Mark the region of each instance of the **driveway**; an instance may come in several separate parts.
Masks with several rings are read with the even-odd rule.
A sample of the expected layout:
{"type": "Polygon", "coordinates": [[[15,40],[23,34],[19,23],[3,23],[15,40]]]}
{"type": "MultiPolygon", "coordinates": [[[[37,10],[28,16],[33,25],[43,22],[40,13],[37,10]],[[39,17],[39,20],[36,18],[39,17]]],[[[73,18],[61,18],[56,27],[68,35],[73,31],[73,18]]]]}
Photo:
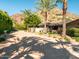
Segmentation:
{"type": "Polygon", "coordinates": [[[7,34],[7,38],[8,42],[4,44],[6,46],[1,48],[0,49],[0,59],[69,59],[69,54],[64,47],[63,44],[69,44],[65,42],[62,42],[53,38],[48,37],[46,36],[42,36],[31,33],[28,33],[24,31],[19,31],[17,32],[12,33],[8,35],[7,34]],[[9,40],[13,40],[17,42],[15,42],[9,41],[9,40]],[[11,36],[13,37],[10,37],[11,36]]]}

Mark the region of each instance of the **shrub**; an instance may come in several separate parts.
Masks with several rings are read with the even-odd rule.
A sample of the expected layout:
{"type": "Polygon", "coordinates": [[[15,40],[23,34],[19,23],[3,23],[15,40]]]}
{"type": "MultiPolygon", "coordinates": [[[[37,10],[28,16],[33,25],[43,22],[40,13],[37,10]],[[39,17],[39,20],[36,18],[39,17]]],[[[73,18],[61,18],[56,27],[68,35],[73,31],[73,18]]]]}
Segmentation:
{"type": "Polygon", "coordinates": [[[73,37],[73,39],[75,39],[78,43],[79,41],[79,37],[73,37]]]}
{"type": "Polygon", "coordinates": [[[0,40],[0,42],[2,42],[6,40],[5,38],[1,37],[0,40]]]}
{"type": "Polygon", "coordinates": [[[12,21],[8,14],[5,12],[0,10],[0,34],[3,34],[5,32],[3,31],[10,32],[12,29],[12,21]]]}
{"type": "Polygon", "coordinates": [[[74,30],[72,29],[68,29],[67,32],[68,35],[73,37],[74,35],[74,30]]]}
{"type": "Polygon", "coordinates": [[[79,28],[73,28],[73,30],[77,33],[79,33],[79,28]]]}
{"type": "Polygon", "coordinates": [[[70,36],[75,37],[79,37],[79,28],[69,28],[71,29],[67,29],[67,34],[70,36]]]}
{"type": "Polygon", "coordinates": [[[74,33],[75,38],[76,37],[79,37],[79,33],[74,33]]]}
{"type": "Polygon", "coordinates": [[[29,15],[29,16],[25,18],[25,25],[28,27],[36,27],[41,23],[41,19],[36,15],[34,14],[33,14],[29,15]]]}
{"type": "Polygon", "coordinates": [[[23,21],[21,24],[19,24],[15,22],[14,23],[14,28],[18,30],[23,30],[27,29],[23,21]]]}

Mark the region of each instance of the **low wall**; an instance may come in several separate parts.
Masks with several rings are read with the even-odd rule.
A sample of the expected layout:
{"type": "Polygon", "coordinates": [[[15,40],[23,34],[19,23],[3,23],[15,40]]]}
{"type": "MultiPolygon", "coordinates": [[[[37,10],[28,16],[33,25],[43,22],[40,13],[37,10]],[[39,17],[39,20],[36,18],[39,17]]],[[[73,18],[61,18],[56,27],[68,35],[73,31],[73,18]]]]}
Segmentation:
{"type": "Polygon", "coordinates": [[[79,59],[79,58],[71,54],[70,53],[70,58],[68,59],[79,59]]]}
{"type": "MultiPolygon", "coordinates": [[[[70,54],[70,59],[79,59],[79,53],[73,50],[72,46],[65,48],[67,49],[67,50],[70,54]]],[[[73,40],[70,36],[66,36],[66,38],[68,38],[71,44],[72,45],[79,45],[79,42],[76,42],[74,38],[73,40]]]]}
{"type": "Polygon", "coordinates": [[[30,32],[43,32],[44,28],[30,28],[30,32]]]}
{"type": "Polygon", "coordinates": [[[70,55],[70,58],[68,59],[79,59],[79,53],[73,50],[72,47],[67,47],[69,48],[66,48],[70,55]]]}

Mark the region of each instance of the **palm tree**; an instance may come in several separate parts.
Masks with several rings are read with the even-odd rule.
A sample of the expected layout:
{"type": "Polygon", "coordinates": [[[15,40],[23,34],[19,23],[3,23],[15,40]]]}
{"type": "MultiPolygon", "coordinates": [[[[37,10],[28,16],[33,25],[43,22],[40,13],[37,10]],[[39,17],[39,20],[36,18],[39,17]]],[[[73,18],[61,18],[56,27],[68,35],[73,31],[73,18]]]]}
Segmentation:
{"type": "Polygon", "coordinates": [[[66,35],[66,19],[67,7],[67,0],[57,0],[56,3],[62,2],[63,4],[63,9],[62,7],[63,13],[62,12],[63,17],[63,27],[62,36],[65,37],[66,35]]]}
{"type": "Polygon", "coordinates": [[[31,15],[32,15],[32,14],[31,10],[24,9],[26,10],[21,10],[21,11],[23,15],[23,24],[26,28],[26,29],[30,28],[26,25],[26,22],[25,22],[27,18],[31,15]]]}
{"type": "Polygon", "coordinates": [[[67,0],[63,0],[63,32],[62,33],[64,38],[66,35],[66,20],[65,20],[67,9],[67,0]]]}
{"type": "Polygon", "coordinates": [[[21,11],[25,17],[31,15],[32,14],[31,10],[25,10],[27,9],[21,11]]]}
{"type": "Polygon", "coordinates": [[[54,9],[55,4],[55,0],[38,0],[38,6],[39,8],[37,9],[41,10],[42,14],[44,14],[44,19],[45,17],[44,24],[44,29],[46,30],[44,30],[46,34],[47,30],[47,27],[46,26],[48,18],[48,13],[53,7],[54,9]]]}

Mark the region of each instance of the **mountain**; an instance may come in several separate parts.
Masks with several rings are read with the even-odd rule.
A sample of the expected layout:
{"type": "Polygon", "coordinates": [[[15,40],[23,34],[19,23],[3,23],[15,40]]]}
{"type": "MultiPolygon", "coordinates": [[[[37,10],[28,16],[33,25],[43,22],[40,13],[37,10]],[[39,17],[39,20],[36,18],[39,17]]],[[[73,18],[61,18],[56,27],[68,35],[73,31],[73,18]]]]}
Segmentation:
{"type": "MultiPolygon", "coordinates": [[[[48,13],[48,22],[61,22],[62,20],[62,16],[63,18],[62,14],[62,10],[56,7],[54,8],[49,12],[48,13]]],[[[74,20],[79,19],[79,16],[76,15],[71,13],[67,12],[66,20],[74,20]]],[[[41,15],[41,11],[38,11],[37,14],[38,15],[42,18],[42,21],[44,21],[44,17],[42,15],[45,15],[43,14],[41,15]]]]}
{"type": "Polygon", "coordinates": [[[24,17],[24,15],[19,13],[12,15],[11,17],[13,20],[14,21],[20,24],[24,17]]]}
{"type": "MultiPolygon", "coordinates": [[[[49,12],[48,13],[48,22],[61,22],[62,20],[62,10],[56,7],[54,8],[49,12]]],[[[24,15],[20,14],[15,14],[11,16],[13,20],[14,19],[17,23],[18,21],[20,23],[24,17],[24,15]]],[[[79,19],[79,16],[76,15],[71,13],[67,12],[67,16],[66,19],[69,20],[74,20],[79,19]]],[[[34,14],[38,15],[41,19],[43,23],[44,21],[44,16],[43,18],[44,14],[40,11],[39,11],[34,14]]]]}

